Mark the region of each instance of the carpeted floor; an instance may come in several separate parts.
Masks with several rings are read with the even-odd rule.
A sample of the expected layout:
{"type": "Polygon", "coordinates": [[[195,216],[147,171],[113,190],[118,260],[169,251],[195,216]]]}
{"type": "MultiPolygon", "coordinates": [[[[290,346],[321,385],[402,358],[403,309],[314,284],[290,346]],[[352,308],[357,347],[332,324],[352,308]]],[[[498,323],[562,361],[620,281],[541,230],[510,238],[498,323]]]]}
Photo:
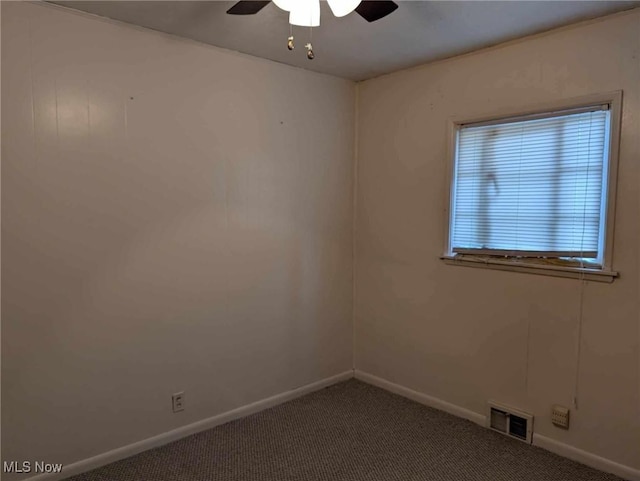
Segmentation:
{"type": "Polygon", "coordinates": [[[618,477],[598,471],[488,430],[474,424],[355,380],[349,380],[265,411],[226,424],[72,478],[68,481],[364,481],[599,481],[620,481],[618,477]]]}

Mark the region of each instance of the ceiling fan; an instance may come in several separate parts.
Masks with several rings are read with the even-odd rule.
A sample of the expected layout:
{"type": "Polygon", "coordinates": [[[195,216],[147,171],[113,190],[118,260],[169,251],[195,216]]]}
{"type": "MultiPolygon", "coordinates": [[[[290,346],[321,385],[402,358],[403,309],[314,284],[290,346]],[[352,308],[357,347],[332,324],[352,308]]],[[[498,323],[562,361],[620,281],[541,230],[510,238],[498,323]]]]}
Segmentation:
{"type": "MultiPolygon", "coordinates": [[[[341,17],[355,10],[359,15],[369,22],[374,22],[388,15],[397,9],[398,5],[394,1],[388,0],[329,0],[329,4],[335,16],[341,17]]],[[[290,23],[297,25],[300,23],[291,22],[296,20],[295,16],[296,8],[300,5],[305,13],[312,11],[315,25],[309,25],[308,20],[305,18],[303,26],[319,26],[319,2],[316,0],[274,0],[275,4],[284,10],[291,12],[290,23]],[[317,23],[315,18],[316,14],[314,9],[317,9],[317,23]]],[[[272,1],[271,0],[261,1],[244,0],[238,2],[226,12],[227,14],[238,15],[252,15],[257,13],[272,1]]]]}
{"type": "MultiPolygon", "coordinates": [[[[355,11],[369,22],[378,20],[395,11],[399,7],[394,1],[388,0],[327,0],[330,8],[336,17],[341,17],[355,11]]],[[[289,18],[290,30],[287,45],[288,50],[294,50],[294,38],[291,26],[316,27],[320,25],[320,0],[272,0],[282,10],[289,12],[289,18]]],[[[268,4],[271,0],[262,1],[245,1],[238,2],[228,10],[226,14],[239,15],[251,15],[257,13],[268,4]]],[[[305,46],[307,58],[311,60],[315,58],[310,34],[309,40],[305,46]]]]}

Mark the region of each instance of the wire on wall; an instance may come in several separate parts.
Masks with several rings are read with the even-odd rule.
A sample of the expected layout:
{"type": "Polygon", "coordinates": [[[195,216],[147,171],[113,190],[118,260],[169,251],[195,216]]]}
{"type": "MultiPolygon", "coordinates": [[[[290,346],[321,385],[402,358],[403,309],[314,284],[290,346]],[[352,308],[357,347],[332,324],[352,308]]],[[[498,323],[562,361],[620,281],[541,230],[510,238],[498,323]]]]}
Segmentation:
{"type": "MultiPolygon", "coordinates": [[[[574,388],[572,402],[574,409],[578,410],[579,384],[581,357],[581,351],[584,307],[584,295],[586,284],[584,269],[584,242],[586,218],[587,196],[585,195],[583,206],[583,223],[582,228],[580,264],[581,271],[580,276],[579,304],[577,325],[576,348],[576,360],[575,371],[574,388]]],[[[593,113],[589,122],[588,148],[587,157],[586,179],[588,179],[591,165],[591,132],[593,113]]]]}

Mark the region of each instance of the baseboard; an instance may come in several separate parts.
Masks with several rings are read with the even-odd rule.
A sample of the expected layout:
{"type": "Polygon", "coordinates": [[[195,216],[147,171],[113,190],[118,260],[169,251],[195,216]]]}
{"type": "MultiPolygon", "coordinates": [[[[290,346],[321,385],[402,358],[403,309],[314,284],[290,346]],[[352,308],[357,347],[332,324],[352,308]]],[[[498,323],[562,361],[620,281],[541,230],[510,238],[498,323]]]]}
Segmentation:
{"type": "Polygon", "coordinates": [[[54,473],[44,474],[28,478],[23,481],[56,481],[83,473],[151,449],[161,446],[188,436],[275,406],[309,393],[351,378],[354,376],[353,370],[349,370],[334,376],[273,396],[232,410],[164,433],[93,457],[64,466],[61,473],[54,473]]]}
{"type": "Polygon", "coordinates": [[[391,382],[379,377],[356,370],[355,371],[355,378],[410,399],[425,405],[471,421],[482,426],[486,426],[486,416],[423,393],[418,392],[400,385],[391,382]]]}
{"type": "Polygon", "coordinates": [[[569,459],[576,461],[596,469],[614,474],[630,481],[640,481],[640,470],[607,459],[539,434],[533,433],[533,445],[537,446],[569,459]]]}
{"type": "MultiPolygon", "coordinates": [[[[607,459],[539,434],[533,433],[533,445],[537,446],[559,455],[602,471],[611,473],[630,481],[640,481],[640,470],[607,459]]],[[[434,397],[391,382],[376,376],[355,369],[355,378],[423,404],[471,421],[482,426],[486,426],[486,416],[469,410],[434,397]]]]}

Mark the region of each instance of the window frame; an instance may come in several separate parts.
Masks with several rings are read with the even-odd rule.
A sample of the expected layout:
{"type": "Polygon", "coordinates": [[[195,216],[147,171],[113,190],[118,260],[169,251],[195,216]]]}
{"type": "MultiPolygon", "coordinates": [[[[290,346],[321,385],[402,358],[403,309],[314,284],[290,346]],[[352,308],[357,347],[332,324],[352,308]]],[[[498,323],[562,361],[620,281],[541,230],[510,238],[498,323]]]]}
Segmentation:
{"type": "Polygon", "coordinates": [[[453,118],[448,121],[448,133],[446,195],[444,212],[445,226],[443,255],[439,257],[447,264],[495,269],[606,282],[611,282],[620,275],[613,268],[613,245],[617,179],[622,109],[622,90],[578,97],[530,106],[519,109],[503,110],[480,116],[459,118],[453,118]],[[557,115],[558,112],[589,107],[608,103],[610,107],[610,137],[608,141],[608,164],[604,167],[607,171],[607,178],[602,194],[606,204],[604,224],[601,228],[601,233],[604,237],[602,259],[602,265],[597,267],[576,264],[575,260],[564,262],[559,259],[544,260],[515,257],[457,255],[450,251],[451,219],[451,211],[454,201],[455,190],[453,183],[455,176],[457,149],[457,134],[462,125],[482,123],[498,123],[519,118],[525,119],[535,116],[543,117],[557,115]]]}

